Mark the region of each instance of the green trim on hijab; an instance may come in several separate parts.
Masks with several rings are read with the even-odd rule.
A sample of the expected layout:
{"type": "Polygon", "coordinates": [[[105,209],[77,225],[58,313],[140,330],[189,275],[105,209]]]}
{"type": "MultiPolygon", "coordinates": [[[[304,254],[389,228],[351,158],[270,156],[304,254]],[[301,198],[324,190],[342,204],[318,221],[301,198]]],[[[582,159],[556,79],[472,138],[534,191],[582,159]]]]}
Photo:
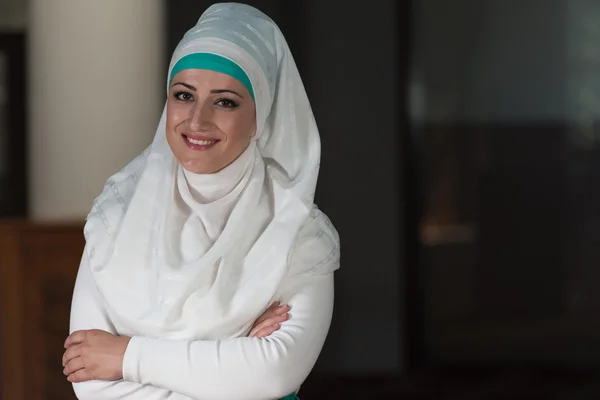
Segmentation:
{"type": "Polygon", "coordinates": [[[188,69],[201,69],[210,70],[226,74],[240,81],[248,90],[254,100],[254,93],[251,82],[244,70],[232,61],[224,57],[210,53],[193,53],[183,57],[174,65],[169,78],[169,87],[173,78],[178,72],[188,69]]]}

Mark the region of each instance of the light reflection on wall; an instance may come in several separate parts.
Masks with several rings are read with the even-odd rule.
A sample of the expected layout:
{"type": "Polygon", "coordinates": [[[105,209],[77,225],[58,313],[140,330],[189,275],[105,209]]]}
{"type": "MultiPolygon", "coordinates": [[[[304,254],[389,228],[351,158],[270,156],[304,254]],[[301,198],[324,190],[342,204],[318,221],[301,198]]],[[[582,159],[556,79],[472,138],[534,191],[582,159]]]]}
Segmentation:
{"type": "Polygon", "coordinates": [[[600,76],[598,72],[600,65],[600,3],[593,0],[575,0],[567,3],[567,13],[568,23],[567,72],[569,77],[568,88],[568,100],[569,114],[574,115],[575,125],[570,140],[575,147],[583,150],[593,148],[599,140],[597,127],[600,116],[600,76]]]}

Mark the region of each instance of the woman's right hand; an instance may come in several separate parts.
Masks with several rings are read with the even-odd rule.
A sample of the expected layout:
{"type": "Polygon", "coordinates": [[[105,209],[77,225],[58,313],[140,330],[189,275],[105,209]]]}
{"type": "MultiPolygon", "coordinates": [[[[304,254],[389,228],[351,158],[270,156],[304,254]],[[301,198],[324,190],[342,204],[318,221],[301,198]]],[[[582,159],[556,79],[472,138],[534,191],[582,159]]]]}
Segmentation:
{"type": "Polygon", "coordinates": [[[281,323],[289,319],[290,306],[286,305],[280,305],[279,301],[276,301],[256,320],[250,332],[249,337],[263,338],[268,336],[279,329],[281,328],[281,323]]]}

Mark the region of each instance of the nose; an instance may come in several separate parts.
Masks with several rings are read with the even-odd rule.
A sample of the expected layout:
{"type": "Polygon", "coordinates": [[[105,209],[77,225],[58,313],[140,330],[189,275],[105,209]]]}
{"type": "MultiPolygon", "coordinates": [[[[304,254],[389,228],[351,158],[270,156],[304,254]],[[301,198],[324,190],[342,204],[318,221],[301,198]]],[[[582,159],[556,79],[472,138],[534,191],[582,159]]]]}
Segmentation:
{"type": "Polygon", "coordinates": [[[212,108],[208,102],[197,102],[190,111],[191,112],[190,119],[190,128],[195,131],[198,131],[209,128],[213,122],[213,115],[212,108]]]}

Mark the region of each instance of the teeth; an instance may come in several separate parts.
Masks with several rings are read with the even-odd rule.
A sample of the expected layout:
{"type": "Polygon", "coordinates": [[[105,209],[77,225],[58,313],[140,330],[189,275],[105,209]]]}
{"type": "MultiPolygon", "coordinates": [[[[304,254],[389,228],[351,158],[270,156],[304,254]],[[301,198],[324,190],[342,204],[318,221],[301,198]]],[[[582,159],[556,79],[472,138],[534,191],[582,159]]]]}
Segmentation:
{"type": "Polygon", "coordinates": [[[216,140],[211,141],[201,140],[196,140],[192,138],[186,136],[187,140],[192,143],[198,145],[210,145],[216,143],[216,140]]]}

